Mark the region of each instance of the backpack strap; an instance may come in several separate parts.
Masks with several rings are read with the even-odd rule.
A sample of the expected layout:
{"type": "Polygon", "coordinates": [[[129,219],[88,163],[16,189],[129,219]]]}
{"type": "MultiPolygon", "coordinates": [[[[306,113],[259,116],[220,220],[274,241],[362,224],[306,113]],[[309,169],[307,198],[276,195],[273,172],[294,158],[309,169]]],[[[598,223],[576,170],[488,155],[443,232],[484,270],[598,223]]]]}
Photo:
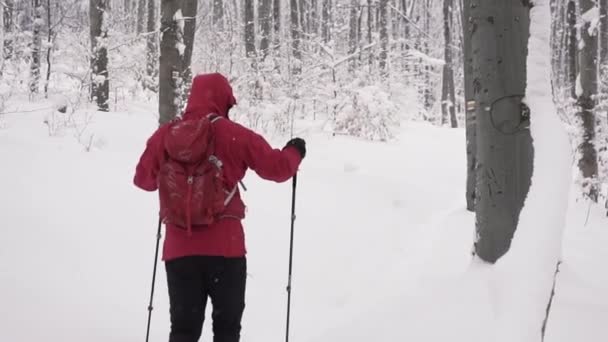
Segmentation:
{"type": "Polygon", "coordinates": [[[214,113],[213,113],[207,116],[212,124],[219,120],[223,118],[223,117],[218,114],[214,113]]]}
{"type": "Polygon", "coordinates": [[[226,191],[227,195],[227,196],[224,202],[224,206],[228,205],[230,202],[234,197],[235,196],[238,189],[238,184],[233,187],[233,188],[230,192],[226,191]]]}

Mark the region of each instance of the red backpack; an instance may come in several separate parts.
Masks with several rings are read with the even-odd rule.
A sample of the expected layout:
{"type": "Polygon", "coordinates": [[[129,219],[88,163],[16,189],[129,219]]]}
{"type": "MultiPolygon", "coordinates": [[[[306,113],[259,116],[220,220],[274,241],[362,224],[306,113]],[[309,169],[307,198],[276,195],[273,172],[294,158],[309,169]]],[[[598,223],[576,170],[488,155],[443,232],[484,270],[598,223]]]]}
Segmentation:
{"type": "Polygon", "coordinates": [[[214,132],[213,123],[222,117],[215,115],[209,115],[200,119],[190,120],[180,120],[172,122],[164,139],[165,159],[160,168],[158,179],[161,215],[165,223],[169,223],[186,229],[191,236],[192,226],[208,225],[214,223],[219,217],[236,192],[236,187],[231,191],[226,191],[222,170],[222,163],[214,154],[214,132]]]}

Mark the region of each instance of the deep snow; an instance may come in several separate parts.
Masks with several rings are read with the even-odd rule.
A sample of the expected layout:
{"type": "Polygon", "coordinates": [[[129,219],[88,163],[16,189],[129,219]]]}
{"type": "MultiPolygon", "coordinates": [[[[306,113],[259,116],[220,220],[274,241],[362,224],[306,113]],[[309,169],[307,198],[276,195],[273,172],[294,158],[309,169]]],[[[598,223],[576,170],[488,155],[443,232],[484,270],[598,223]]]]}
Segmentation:
{"type": "MultiPolygon", "coordinates": [[[[464,186],[466,162],[463,130],[439,128],[413,123],[403,123],[397,142],[374,143],[303,128],[317,124],[296,122],[296,132],[303,132],[310,149],[299,176],[293,283],[292,341],[488,341],[495,327],[495,299],[489,289],[490,267],[471,263],[470,253],[474,234],[474,216],[464,210],[464,186]]],[[[146,141],[156,124],[152,105],[134,103],[126,113],[94,113],[79,142],[70,128],[60,136],[49,137],[44,112],[3,116],[0,132],[0,215],[3,219],[0,262],[0,341],[22,342],[45,341],[131,341],[144,339],[155,234],[157,205],[155,195],[139,191],[131,185],[134,167],[146,141]],[[91,152],[84,152],[90,141],[91,152]]],[[[243,326],[243,341],[281,341],[284,337],[291,184],[266,183],[251,174],[244,180],[249,190],[244,196],[249,208],[245,224],[249,254],[247,305],[243,326]]],[[[592,207],[587,220],[587,203],[570,200],[564,244],[564,256],[546,342],[605,342],[608,338],[605,322],[608,318],[608,270],[603,264],[607,257],[608,223],[600,209],[592,207]]],[[[168,304],[162,262],[159,266],[152,335],[152,341],[166,341],[168,332],[168,304]]],[[[210,322],[206,321],[203,340],[210,341],[210,322]]],[[[287,137],[272,137],[273,144],[280,148],[287,137]]]]}

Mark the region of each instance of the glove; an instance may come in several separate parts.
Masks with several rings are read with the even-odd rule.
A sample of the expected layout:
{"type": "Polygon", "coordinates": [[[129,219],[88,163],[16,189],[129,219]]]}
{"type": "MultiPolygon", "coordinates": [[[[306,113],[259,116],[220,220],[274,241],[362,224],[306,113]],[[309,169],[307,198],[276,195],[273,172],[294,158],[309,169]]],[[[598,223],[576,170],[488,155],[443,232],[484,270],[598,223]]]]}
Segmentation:
{"type": "Polygon", "coordinates": [[[296,148],[300,154],[303,160],[306,154],[306,141],[300,138],[293,138],[286,144],[285,148],[292,146],[296,148]]]}

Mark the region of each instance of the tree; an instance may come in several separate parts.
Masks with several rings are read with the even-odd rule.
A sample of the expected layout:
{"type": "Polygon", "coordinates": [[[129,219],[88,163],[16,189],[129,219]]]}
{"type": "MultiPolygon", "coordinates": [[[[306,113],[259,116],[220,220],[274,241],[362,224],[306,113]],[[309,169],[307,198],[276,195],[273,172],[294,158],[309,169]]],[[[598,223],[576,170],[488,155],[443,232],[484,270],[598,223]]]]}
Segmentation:
{"type": "Polygon", "coordinates": [[[453,25],[452,22],[452,6],[453,0],[443,0],[444,32],[444,56],[445,62],[443,68],[442,102],[442,123],[447,123],[448,117],[450,118],[451,127],[454,128],[458,127],[455,108],[455,89],[452,52],[452,40],[451,29],[453,25]]]}
{"type": "MultiPolygon", "coordinates": [[[[13,0],[5,0],[3,5],[1,14],[2,18],[2,32],[3,34],[1,43],[0,48],[1,49],[0,54],[1,62],[4,63],[4,61],[12,58],[13,50],[13,40],[11,36],[13,29],[14,22],[13,19],[14,4],[13,0]]],[[[0,67],[0,76],[2,71],[0,67]]]]}
{"type": "Polygon", "coordinates": [[[47,0],[46,4],[47,10],[47,23],[48,29],[47,27],[48,32],[47,37],[47,44],[48,44],[46,57],[47,65],[46,81],[44,87],[45,98],[48,98],[48,90],[51,74],[51,69],[52,63],[51,58],[52,46],[53,36],[54,34],[51,19],[52,15],[51,14],[52,10],[51,9],[51,4],[50,0],[47,0]]]}
{"type": "Polygon", "coordinates": [[[99,111],[109,111],[109,75],[107,67],[108,62],[107,49],[107,25],[104,21],[107,8],[107,0],[90,0],[89,17],[90,15],[90,35],[92,52],[91,55],[91,73],[92,77],[91,94],[91,99],[96,101],[99,111]]]}
{"type": "Polygon", "coordinates": [[[147,27],[148,34],[147,37],[147,83],[146,87],[154,92],[158,91],[158,83],[157,79],[158,75],[158,41],[159,37],[157,32],[156,7],[156,0],[148,0],[147,27]]]}
{"type": "MultiPolygon", "coordinates": [[[[244,22],[245,32],[245,47],[247,58],[249,58],[253,61],[256,57],[255,36],[254,6],[254,0],[244,0],[245,8],[244,22]]],[[[252,66],[256,63],[252,62],[252,66]]]]}
{"type": "Polygon", "coordinates": [[[473,91],[473,64],[471,38],[473,32],[470,24],[472,20],[470,14],[471,10],[472,0],[464,0],[462,8],[463,44],[464,78],[465,89],[464,90],[466,106],[465,121],[466,143],[467,165],[466,195],[467,209],[470,211],[475,211],[476,173],[477,161],[476,123],[475,116],[476,110],[475,99],[475,95],[473,91]]]}
{"type": "Polygon", "coordinates": [[[493,263],[507,252],[519,220],[519,215],[530,186],[533,156],[532,141],[529,130],[529,112],[522,102],[526,87],[526,63],[530,21],[529,17],[530,3],[526,1],[494,1],[470,0],[470,24],[474,29],[470,30],[473,72],[473,92],[475,100],[477,136],[477,148],[478,166],[477,170],[476,219],[477,239],[475,245],[475,253],[484,261],[493,263]]]}
{"type": "Polygon", "coordinates": [[[30,80],[29,89],[31,94],[39,93],[39,87],[41,71],[41,50],[42,46],[41,29],[44,22],[42,16],[43,9],[40,0],[34,0],[33,5],[34,18],[32,35],[33,39],[32,48],[32,60],[30,66],[30,80]]]}
{"type": "Polygon", "coordinates": [[[322,17],[321,32],[322,38],[324,43],[328,43],[331,38],[331,6],[332,0],[323,0],[322,7],[322,17]]]}
{"type": "Polygon", "coordinates": [[[280,37],[281,19],[281,0],[273,0],[273,26],[275,41],[276,45],[278,45],[279,37],[280,37]]]}
{"type": "Polygon", "coordinates": [[[213,21],[214,27],[220,31],[224,30],[223,29],[223,25],[224,7],[223,0],[213,0],[213,21]]]}
{"type": "MultiPolygon", "coordinates": [[[[600,48],[600,66],[603,67],[606,67],[608,63],[608,0],[599,0],[600,20],[600,30],[599,34],[600,48]]],[[[603,68],[601,69],[601,75],[605,74],[603,68]]]]}
{"type": "MultiPolygon", "coordinates": [[[[141,34],[144,32],[145,26],[146,5],[146,0],[138,0],[137,15],[137,34],[141,34]]],[[[151,2],[154,0],[147,0],[151,2]]]]}
{"type": "Polygon", "coordinates": [[[292,51],[292,55],[295,60],[292,64],[291,70],[293,75],[300,75],[302,68],[301,64],[302,60],[302,54],[300,48],[300,32],[299,21],[298,0],[291,0],[290,5],[291,3],[290,19],[292,44],[291,45],[292,51]]]}
{"type": "Polygon", "coordinates": [[[162,35],[160,47],[159,88],[159,123],[163,124],[171,120],[180,113],[187,99],[189,88],[192,80],[191,63],[196,22],[197,0],[161,0],[161,29],[162,35]]]}
{"type": "Polygon", "coordinates": [[[591,22],[593,18],[589,13],[595,6],[595,0],[580,0],[580,9],[583,22],[580,32],[583,45],[579,52],[579,59],[580,81],[581,91],[578,95],[577,102],[579,109],[577,116],[581,130],[582,136],[582,141],[580,145],[580,157],[578,161],[578,165],[583,178],[583,186],[585,187],[586,195],[592,200],[597,201],[598,189],[595,183],[598,173],[598,158],[595,143],[595,116],[596,98],[598,91],[598,35],[596,31],[591,28],[591,22]]]}
{"type": "Polygon", "coordinates": [[[387,63],[388,57],[388,45],[389,41],[388,28],[388,0],[380,0],[379,5],[379,17],[380,43],[379,66],[381,71],[381,75],[384,77],[388,76],[388,67],[387,63]]]}
{"type": "Polygon", "coordinates": [[[577,43],[576,10],[576,4],[574,0],[569,0],[567,7],[567,14],[568,32],[567,37],[568,45],[567,43],[568,55],[568,86],[569,86],[572,99],[577,99],[576,90],[576,82],[578,69],[577,64],[577,43]]]}
{"type": "MultiPolygon", "coordinates": [[[[360,0],[351,0],[350,6],[349,33],[349,48],[348,52],[350,56],[355,53],[359,45],[358,28],[358,21],[360,9],[360,0]]],[[[357,67],[357,61],[355,58],[351,58],[349,62],[349,71],[354,72],[357,67]]]]}
{"type": "Polygon", "coordinates": [[[259,0],[259,22],[261,34],[260,41],[260,50],[263,60],[268,56],[272,29],[271,25],[272,23],[272,0],[259,0]]]}

